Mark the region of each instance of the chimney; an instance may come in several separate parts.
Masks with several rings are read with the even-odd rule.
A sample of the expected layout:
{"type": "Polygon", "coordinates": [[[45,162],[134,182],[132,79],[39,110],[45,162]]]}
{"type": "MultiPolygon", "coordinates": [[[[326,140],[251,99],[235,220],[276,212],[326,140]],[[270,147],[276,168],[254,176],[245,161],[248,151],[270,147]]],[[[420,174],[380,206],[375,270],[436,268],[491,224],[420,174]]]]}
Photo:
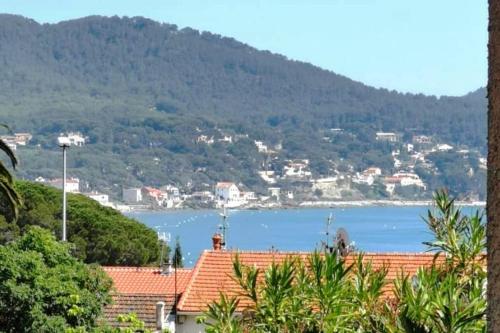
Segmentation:
{"type": "Polygon", "coordinates": [[[173,272],[172,263],[170,259],[167,259],[167,262],[163,264],[162,263],[161,270],[161,274],[164,275],[169,275],[173,272]]]}
{"type": "Polygon", "coordinates": [[[161,301],[156,303],[156,326],[157,330],[162,331],[165,327],[165,303],[161,301]]]}
{"type": "Polygon", "coordinates": [[[222,248],[222,238],[221,234],[217,233],[215,233],[212,238],[213,244],[213,250],[218,251],[220,251],[222,248]]]}

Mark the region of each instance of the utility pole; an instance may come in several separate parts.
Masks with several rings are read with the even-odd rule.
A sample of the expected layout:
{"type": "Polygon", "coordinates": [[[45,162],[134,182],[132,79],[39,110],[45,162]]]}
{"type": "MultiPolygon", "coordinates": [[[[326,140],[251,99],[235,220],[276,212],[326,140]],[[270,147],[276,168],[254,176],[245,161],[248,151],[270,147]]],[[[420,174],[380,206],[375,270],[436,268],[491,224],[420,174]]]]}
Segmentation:
{"type": "Polygon", "coordinates": [[[223,210],[222,214],[221,212],[220,214],[222,221],[222,225],[221,223],[220,228],[222,232],[222,241],[221,245],[223,250],[225,250],[227,245],[226,238],[226,234],[228,226],[226,221],[228,216],[226,211],[226,207],[224,205],[223,210]]]}
{"type": "Polygon", "coordinates": [[[63,196],[62,219],[62,240],[63,242],[67,241],[66,215],[67,206],[66,185],[66,177],[67,179],[66,172],[66,152],[70,145],[70,140],[66,137],[59,137],[58,140],[59,145],[62,149],[63,157],[63,175],[62,184],[63,196]]]}

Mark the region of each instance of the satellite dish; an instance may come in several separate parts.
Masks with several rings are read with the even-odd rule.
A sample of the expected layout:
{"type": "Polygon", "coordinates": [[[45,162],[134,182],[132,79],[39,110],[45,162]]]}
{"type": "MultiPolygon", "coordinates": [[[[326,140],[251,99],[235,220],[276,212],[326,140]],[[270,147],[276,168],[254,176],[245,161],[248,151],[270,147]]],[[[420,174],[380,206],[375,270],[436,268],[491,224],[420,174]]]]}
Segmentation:
{"type": "Polygon", "coordinates": [[[343,228],[339,228],[337,231],[336,236],[336,240],[337,248],[339,252],[340,255],[343,256],[347,255],[349,251],[349,247],[350,241],[347,231],[343,228]]]}

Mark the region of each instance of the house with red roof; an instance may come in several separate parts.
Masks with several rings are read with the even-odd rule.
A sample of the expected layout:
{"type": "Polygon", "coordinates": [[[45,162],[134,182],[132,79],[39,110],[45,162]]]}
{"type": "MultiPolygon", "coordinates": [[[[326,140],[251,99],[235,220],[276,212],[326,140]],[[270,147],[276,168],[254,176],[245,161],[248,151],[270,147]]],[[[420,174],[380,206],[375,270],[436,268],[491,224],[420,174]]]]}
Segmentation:
{"type": "Polygon", "coordinates": [[[112,304],[105,307],[103,320],[113,327],[119,327],[122,325],[117,320],[118,315],[123,314],[135,313],[139,319],[145,323],[145,328],[153,330],[162,330],[168,327],[172,333],[175,331],[174,310],[190,279],[192,270],[188,269],[161,269],[157,267],[127,267],[115,266],[113,267],[103,267],[104,270],[113,281],[112,304]]]}
{"type": "MultiPolygon", "coordinates": [[[[252,266],[264,270],[274,263],[283,262],[286,258],[299,256],[304,259],[311,254],[306,252],[257,251],[239,251],[222,249],[220,234],[213,237],[213,249],[204,251],[199,258],[193,269],[179,269],[175,272],[156,268],[116,267],[103,267],[114,283],[113,304],[105,308],[105,318],[107,322],[115,326],[119,326],[115,319],[119,314],[136,313],[140,320],[144,321],[147,328],[154,329],[169,328],[171,332],[184,333],[197,333],[205,332],[204,324],[198,324],[196,319],[206,311],[210,303],[218,300],[221,292],[231,297],[240,295],[241,289],[233,279],[233,261],[237,253],[243,265],[252,266]]],[[[384,288],[384,294],[388,297],[393,296],[393,283],[401,272],[411,275],[415,275],[419,267],[428,267],[434,262],[434,255],[430,253],[365,253],[364,260],[371,261],[374,270],[384,267],[389,271],[386,278],[388,283],[384,288]]],[[[236,312],[241,313],[250,304],[246,299],[241,298],[236,312]]],[[[345,256],[346,264],[351,265],[356,258],[356,253],[345,256]]],[[[442,256],[436,260],[443,260],[442,256]]]]}
{"type": "MultiPolygon", "coordinates": [[[[240,251],[222,250],[220,245],[214,243],[214,249],[204,251],[201,255],[192,272],[190,279],[177,305],[177,317],[176,333],[197,333],[205,332],[205,325],[196,323],[196,318],[204,313],[208,309],[207,305],[218,300],[221,292],[231,297],[238,297],[242,291],[232,277],[233,271],[233,261],[237,253],[242,264],[248,266],[253,266],[263,270],[267,268],[273,263],[283,262],[286,258],[298,256],[304,258],[311,254],[307,252],[248,251],[240,251]]],[[[388,272],[386,279],[388,283],[384,288],[384,294],[388,297],[392,296],[393,283],[402,271],[406,274],[415,275],[419,267],[432,265],[435,256],[430,253],[365,253],[364,260],[371,261],[374,269],[387,268],[388,272]]],[[[241,313],[249,304],[248,300],[241,298],[236,312],[241,313]]],[[[347,265],[353,264],[356,257],[355,253],[345,257],[347,265]]]]}

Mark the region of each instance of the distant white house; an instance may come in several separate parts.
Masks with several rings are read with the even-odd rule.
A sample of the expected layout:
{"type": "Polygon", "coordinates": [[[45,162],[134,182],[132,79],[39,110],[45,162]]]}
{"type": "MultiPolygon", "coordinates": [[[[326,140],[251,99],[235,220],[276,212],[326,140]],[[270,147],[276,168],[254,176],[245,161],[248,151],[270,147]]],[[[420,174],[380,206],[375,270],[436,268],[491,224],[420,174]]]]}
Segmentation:
{"type": "Polygon", "coordinates": [[[369,186],[373,185],[375,179],[373,175],[369,174],[368,175],[363,173],[357,173],[352,179],[352,181],[353,183],[369,185],[369,186]]]}
{"type": "Polygon", "coordinates": [[[26,146],[28,143],[32,138],[32,134],[30,133],[14,133],[14,135],[15,141],[17,145],[26,146]]]}
{"type": "Polygon", "coordinates": [[[105,206],[113,206],[111,202],[109,200],[109,195],[101,193],[96,192],[93,192],[89,193],[84,193],[84,195],[96,201],[102,205],[105,206]]]}
{"type": "Polygon", "coordinates": [[[142,200],[147,199],[160,206],[168,205],[168,195],[167,195],[159,189],[147,186],[146,186],[141,189],[142,193],[142,198],[144,199],[142,200]]]}
{"type": "Polygon", "coordinates": [[[258,173],[261,178],[266,182],[270,184],[272,184],[276,183],[275,174],[275,172],[273,171],[259,171],[258,173]]]}
{"type": "MultiPolygon", "coordinates": [[[[73,193],[79,193],[79,184],[80,182],[78,178],[70,178],[66,179],[66,192],[73,193]]],[[[46,180],[44,183],[48,185],[62,190],[63,188],[63,178],[59,178],[57,179],[46,180]]]]}
{"type": "Polygon", "coordinates": [[[431,144],[432,142],[432,137],[424,135],[414,135],[412,138],[412,142],[415,144],[431,144]]]}
{"type": "Polygon", "coordinates": [[[217,140],[220,142],[227,143],[232,143],[233,141],[233,140],[232,136],[228,135],[223,135],[223,137],[217,140]]]}
{"type": "Polygon", "coordinates": [[[213,136],[209,137],[206,135],[201,135],[197,137],[196,142],[199,143],[204,143],[208,145],[210,145],[214,143],[214,139],[213,136]]]}
{"type": "Polygon", "coordinates": [[[241,193],[237,186],[232,182],[218,182],[215,187],[215,199],[218,206],[224,206],[229,208],[233,207],[237,207],[243,204],[245,202],[241,198],[241,193]]]}
{"type": "Polygon", "coordinates": [[[276,200],[280,200],[281,190],[279,187],[269,187],[268,190],[268,192],[270,196],[275,198],[276,200]]]}
{"type": "Polygon", "coordinates": [[[241,198],[242,200],[247,201],[254,201],[258,199],[255,193],[256,192],[250,191],[242,191],[241,193],[240,191],[241,198]]]}
{"type": "Polygon", "coordinates": [[[284,177],[295,178],[309,178],[313,175],[309,169],[309,160],[305,159],[301,160],[296,160],[288,161],[288,164],[283,167],[283,175],[284,177]]]}
{"type": "Polygon", "coordinates": [[[192,199],[204,202],[211,202],[213,201],[215,197],[213,193],[209,191],[196,191],[198,192],[193,192],[191,196],[192,199]]]}
{"type": "Polygon", "coordinates": [[[363,174],[368,176],[369,175],[376,177],[376,176],[380,176],[382,174],[382,170],[380,168],[376,167],[370,167],[363,171],[363,174]]]}
{"type": "Polygon", "coordinates": [[[259,153],[266,153],[268,152],[268,148],[267,145],[264,144],[263,141],[254,141],[255,144],[257,148],[259,153]]]}
{"type": "Polygon", "coordinates": [[[435,148],[439,151],[443,152],[453,150],[454,147],[450,145],[446,144],[437,144],[435,148]]]}
{"type": "MultiPolygon", "coordinates": [[[[384,182],[386,184],[386,188],[390,188],[394,189],[395,185],[406,186],[415,186],[423,188],[425,191],[426,186],[417,174],[408,172],[399,172],[394,174],[390,177],[387,177],[384,182]]],[[[393,191],[388,191],[391,192],[393,191]]]]}
{"type": "Polygon", "coordinates": [[[59,141],[63,140],[68,142],[71,146],[81,146],[85,145],[86,141],[86,139],[81,133],[77,132],[70,132],[65,134],[61,133],[58,139],[59,141]]]}
{"type": "Polygon", "coordinates": [[[160,189],[164,194],[165,197],[168,197],[169,200],[172,200],[173,203],[176,204],[182,201],[179,188],[175,186],[171,185],[167,185],[160,187],[160,189]]]}
{"type": "Polygon", "coordinates": [[[397,133],[389,132],[377,132],[376,135],[376,140],[378,141],[397,142],[399,141],[399,135],[395,134],[397,133]]]}
{"type": "Polygon", "coordinates": [[[140,188],[129,188],[127,189],[123,189],[122,195],[123,197],[123,201],[129,204],[137,204],[142,202],[143,201],[142,192],[140,188]]]}

